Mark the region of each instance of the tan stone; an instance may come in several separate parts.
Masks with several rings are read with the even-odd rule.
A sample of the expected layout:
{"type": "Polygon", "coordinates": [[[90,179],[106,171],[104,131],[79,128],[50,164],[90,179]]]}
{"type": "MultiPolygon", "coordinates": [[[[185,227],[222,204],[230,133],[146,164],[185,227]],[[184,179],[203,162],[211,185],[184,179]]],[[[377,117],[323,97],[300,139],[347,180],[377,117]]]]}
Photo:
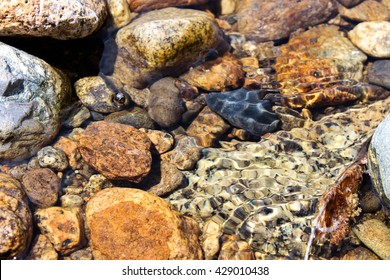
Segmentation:
{"type": "Polygon", "coordinates": [[[66,0],[58,1],[54,0],[36,1],[15,0],[13,1],[0,1],[0,35],[22,35],[42,37],[47,36],[62,40],[69,39],[81,38],[91,34],[101,26],[104,21],[107,14],[105,1],[97,0],[66,0]]]}
{"type": "Polygon", "coordinates": [[[108,7],[108,11],[112,18],[112,22],[114,27],[122,27],[128,24],[131,20],[131,13],[128,4],[126,0],[108,0],[107,3],[108,7]]]}
{"type": "Polygon", "coordinates": [[[172,135],[166,132],[161,131],[157,130],[141,128],[140,131],[145,132],[151,141],[153,143],[154,147],[159,154],[162,154],[168,151],[173,147],[174,143],[174,139],[172,135]]]}
{"type": "Polygon", "coordinates": [[[255,258],[254,254],[249,244],[244,240],[239,240],[237,235],[226,235],[224,236],[223,237],[223,241],[220,253],[218,259],[221,260],[254,260],[255,258]]]}
{"type": "Polygon", "coordinates": [[[70,167],[74,169],[77,169],[78,165],[78,161],[81,159],[81,155],[78,150],[77,142],[63,136],[62,135],[56,143],[55,142],[54,148],[57,148],[63,150],[67,157],[69,162],[70,167]]]}
{"type": "Polygon", "coordinates": [[[203,230],[201,238],[201,245],[204,252],[205,258],[206,260],[210,260],[215,259],[219,252],[221,247],[220,244],[220,238],[222,235],[222,225],[218,224],[211,219],[207,221],[206,221],[203,227],[203,230]]]}
{"type": "Polygon", "coordinates": [[[228,123],[224,121],[224,119],[217,114],[213,112],[210,108],[206,106],[199,114],[196,118],[187,129],[187,133],[188,135],[196,138],[199,145],[203,147],[210,147],[231,127],[228,123]]]}
{"type": "Polygon", "coordinates": [[[58,252],[64,255],[71,253],[84,245],[85,239],[82,215],[79,208],[68,208],[70,209],[55,206],[43,209],[36,210],[35,216],[37,220],[37,224],[42,234],[44,234],[50,241],[58,252]]]}
{"type": "Polygon", "coordinates": [[[55,250],[52,243],[49,240],[46,236],[42,234],[38,234],[35,239],[33,243],[29,253],[26,259],[31,260],[57,260],[58,258],[58,254],[55,250]]]}
{"type": "Polygon", "coordinates": [[[167,0],[163,1],[157,0],[127,0],[128,3],[130,7],[131,11],[138,12],[149,10],[160,9],[168,7],[175,7],[193,5],[204,4],[210,1],[208,0],[167,0]]]}
{"type": "Polygon", "coordinates": [[[200,152],[202,148],[197,143],[196,138],[188,136],[178,137],[181,138],[177,140],[175,148],[172,150],[160,156],[164,160],[169,161],[175,165],[178,169],[183,170],[190,170],[194,168],[196,163],[200,158],[201,154],[200,152]]]}
{"type": "Polygon", "coordinates": [[[122,188],[110,188],[97,193],[88,203],[86,209],[86,220],[90,235],[90,242],[94,259],[139,259],[143,260],[150,259],[159,259],[163,260],[176,259],[202,259],[202,252],[198,242],[199,229],[197,223],[189,218],[183,217],[166,201],[154,195],[138,189],[122,188]]]}
{"type": "Polygon", "coordinates": [[[152,160],[150,151],[151,143],[146,134],[131,126],[117,123],[112,123],[104,121],[100,121],[94,123],[87,127],[83,133],[77,135],[79,149],[84,160],[96,170],[109,179],[120,180],[128,180],[134,182],[140,182],[148,173],[150,169],[152,160]]]}
{"type": "Polygon", "coordinates": [[[24,256],[29,246],[32,236],[32,218],[30,210],[28,206],[26,197],[20,184],[17,180],[6,174],[0,172],[0,259],[5,259],[20,258],[24,256]]]}
{"type": "Polygon", "coordinates": [[[365,220],[363,223],[357,225],[352,228],[353,231],[362,242],[378,256],[382,259],[390,260],[390,229],[384,223],[379,220],[375,219],[365,220]]]}
{"type": "Polygon", "coordinates": [[[377,1],[371,0],[367,0],[349,9],[341,5],[338,5],[338,8],[340,15],[346,18],[357,21],[379,21],[390,20],[390,10],[384,5],[377,1]]]}
{"type": "Polygon", "coordinates": [[[241,63],[234,55],[228,53],[223,56],[211,61],[208,61],[194,68],[192,68],[186,73],[179,78],[185,81],[192,85],[203,89],[209,91],[224,91],[234,89],[241,87],[244,81],[244,74],[241,63]]]}
{"type": "Polygon", "coordinates": [[[378,256],[368,249],[364,247],[358,247],[351,250],[344,254],[341,258],[341,260],[379,260],[378,256]]]}

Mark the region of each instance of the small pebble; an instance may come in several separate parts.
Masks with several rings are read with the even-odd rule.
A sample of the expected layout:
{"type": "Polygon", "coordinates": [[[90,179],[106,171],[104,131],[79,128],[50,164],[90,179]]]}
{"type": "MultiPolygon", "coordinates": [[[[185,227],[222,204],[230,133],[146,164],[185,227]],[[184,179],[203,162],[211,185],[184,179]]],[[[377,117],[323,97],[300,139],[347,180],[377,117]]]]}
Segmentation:
{"type": "Polygon", "coordinates": [[[58,171],[64,171],[68,166],[68,162],[67,157],[64,151],[50,146],[47,146],[38,151],[37,156],[38,157],[39,165],[44,168],[46,167],[58,171]]]}

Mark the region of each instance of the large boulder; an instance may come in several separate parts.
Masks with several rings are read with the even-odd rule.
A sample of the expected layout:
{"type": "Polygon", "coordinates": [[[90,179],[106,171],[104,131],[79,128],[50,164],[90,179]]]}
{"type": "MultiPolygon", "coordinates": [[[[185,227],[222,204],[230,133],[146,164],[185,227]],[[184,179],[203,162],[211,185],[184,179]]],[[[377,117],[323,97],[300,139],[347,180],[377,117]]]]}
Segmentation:
{"type": "Polygon", "coordinates": [[[58,133],[60,126],[59,114],[61,109],[70,97],[71,89],[69,80],[62,74],[40,59],[0,42],[0,157],[0,161],[6,159],[14,159],[26,157],[36,152],[51,141],[58,133]]]}
{"type": "Polygon", "coordinates": [[[202,259],[202,252],[198,241],[199,229],[197,223],[192,219],[182,216],[166,201],[157,196],[141,190],[128,188],[110,188],[99,191],[88,203],[86,209],[86,220],[90,236],[90,242],[94,259],[156,259],[165,260],[174,259],[178,260],[187,259],[202,259]]]}
{"type": "Polygon", "coordinates": [[[100,27],[106,18],[107,12],[105,1],[97,0],[66,0],[58,1],[54,0],[36,1],[15,0],[11,1],[0,1],[0,36],[8,35],[12,36],[19,35],[41,37],[47,36],[62,40],[69,39],[81,38],[91,34],[100,27]]]}

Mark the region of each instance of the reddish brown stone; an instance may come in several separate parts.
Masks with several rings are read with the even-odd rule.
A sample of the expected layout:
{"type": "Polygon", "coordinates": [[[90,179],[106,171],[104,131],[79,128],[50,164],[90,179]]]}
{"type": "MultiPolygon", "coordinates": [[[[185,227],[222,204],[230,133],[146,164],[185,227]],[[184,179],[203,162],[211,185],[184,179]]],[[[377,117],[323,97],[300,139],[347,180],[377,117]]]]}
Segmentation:
{"type": "Polygon", "coordinates": [[[79,208],[70,208],[70,209],[59,207],[48,207],[50,208],[41,209],[36,212],[35,215],[39,229],[51,242],[56,250],[62,254],[69,254],[84,245],[85,238],[84,237],[84,230],[82,216],[79,208]]]}
{"type": "Polygon", "coordinates": [[[229,129],[230,125],[221,117],[217,114],[213,112],[210,108],[206,106],[199,114],[196,118],[187,129],[187,134],[196,138],[199,145],[203,147],[210,147],[229,129]]]}
{"type": "Polygon", "coordinates": [[[47,207],[52,206],[57,202],[59,189],[60,189],[60,179],[51,169],[47,168],[36,169],[28,170],[22,178],[24,189],[31,202],[38,206],[43,208],[47,207]]]}
{"type": "Polygon", "coordinates": [[[67,157],[69,162],[70,167],[74,168],[72,169],[77,169],[77,165],[79,160],[81,156],[78,150],[77,144],[78,143],[66,137],[61,136],[54,146],[54,148],[57,148],[63,150],[67,157]]]}
{"type": "Polygon", "coordinates": [[[208,0],[167,0],[163,1],[157,0],[127,0],[128,3],[130,7],[131,11],[138,12],[149,10],[160,9],[168,7],[175,7],[193,5],[204,4],[210,1],[208,0]]]}
{"type": "Polygon", "coordinates": [[[236,9],[238,24],[238,30],[247,36],[261,42],[269,41],[278,39],[287,38],[293,32],[300,28],[306,28],[326,21],[335,9],[334,1],[321,0],[248,0],[238,1],[236,9]]]}
{"type": "Polygon", "coordinates": [[[95,259],[158,259],[162,260],[175,259],[202,259],[202,252],[198,242],[199,229],[197,223],[193,220],[182,216],[174,210],[172,205],[157,196],[141,190],[126,188],[110,188],[97,193],[88,203],[86,209],[86,220],[90,235],[90,242],[93,254],[95,259]]]}
{"type": "Polygon", "coordinates": [[[241,62],[233,55],[228,53],[223,56],[211,61],[208,61],[194,68],[192,68],[186,73],[179,78],[183,80],[194,86],[201,88],[208,91],[225,91],[231,89],[235,89],[241,87],[243,83],[244,79],[244,73],[241,62]]]}
{"type": "Polygon", "coordinates": [[[128,180],[134,182],[139,182],[147,175],[150,170],[152,159],[150,151],[151,146],[151,142],[146,134],[131,126],[117,123],[112,123],[103,121],[99,121],[87,127],[84,132],[76,136],[79,143],[79,149],[84,160],[96,170],[109,179],[118,180],[128,180]]]}

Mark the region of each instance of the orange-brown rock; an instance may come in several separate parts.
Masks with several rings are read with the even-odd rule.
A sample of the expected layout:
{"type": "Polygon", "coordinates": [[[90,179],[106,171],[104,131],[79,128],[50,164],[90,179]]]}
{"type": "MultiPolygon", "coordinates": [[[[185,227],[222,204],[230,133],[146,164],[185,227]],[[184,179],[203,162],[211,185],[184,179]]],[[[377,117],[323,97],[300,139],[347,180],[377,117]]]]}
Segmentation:
{"type": "Polygon", "coordinates": [[[174,143],[174,139],[172,135],[166,132],[150,129],[140,128],[140,131],[145,132],[153,144],[158,154],[162,154],[168,151],[173,147],[174,143]]]}
{"type": "Polygon", "coordinates": [[[112,123],[104,121],[100,121],[94,123],[86,128],[84,132],[80,134],[76,137],[79,142],[79,149],[84,160],[96,170],[109,179],[120,180],[128,180],[134,182],[139,182],[149,173],[151,165],[152,159],[150,151],[151,146],[151,142],[146,134],[131,126],[117,123],[112,123]]]}
{"type": "Polygon", "coordinates": [[[178,169],[183,170],[190,170],[194,168],[196,163],[200,159],[201,155],[201,151],[202,147],[198,145],[196,138],[189,136],[182,136],[178,137],[175,148],[173,150],[163,154],[161,157],[164,160],[169,161],[175,165],[178,169]]]}
{"type": "Polygon", "coordinates": [[[344,254],[341,258],[341,260],[379,260],[379,257],[373,253],[373,252],[368,249],[364,247],[358,247],[351,250],[344,254]]]}
{"type": "Polygon", "coordinates": [[[42,234],[38,234],[34,241],[32,245],[29,253],[26,259],[31,260],[57,260],[58,258],[58,254],[55,250],[52,243],[49,240],[46,236],[42,234]]]}
{"type": "Polygon", "coordinates": [[[40,168],[38,169],[32,169],[27,171],[22,178],[24,189],[31,202],[38,206],[43,208],[53,206],[57,201],[61,182],[59,177],[49,168],[40,168]]]}
{"type": "Polygon", "coordinates": [[[160,9],[168,7],[174,7],[204,4],[210,1],[208,0],[167,0],[163,1],[157,0],[127,0],[128,3],[131,10],[131,11],[135,12],[139,12],[143,11],[148,10],[160,9]]]}
{"type": "Polygon", "coordinates": [[[66,137],[62,136],[61,136],[57,142],[55,143],[54,148],[57,148],[63,150],[67,157],[69,162],[70,167],[74,169],[77,169],[78,161],[80,160],[81,156],[81,155],[78,150],[77,142],[74,141],[66,137]]]}
{"type": "Polygon", "coordinates": [[[201,88],[208,91],[225,91],[238,88],[242,86],[244,79],[244,73],[241,62],[233,55],[227,52],[223,57],[219,57],[214,60],[208,61],[194,68],[192,68],[186,73],[179,78],[196,87],[201,88]]]}
{"type": "Polygon", "coordinates": [[[249,243],[244,240],[239,240],[237,235],[227,235],[223,236],[223,241],[220,253],[218,259],[221,260],[254,260],[255,258],[254,254],[249,244],[249,243]]]}
{"type": "Polygon", "coordinates": [[[79,208],[65,208],[54,206],[56,207],[51,207],[37,210],[35,214],[38,226],[42,234],[44,234],[50,241],[58,252],[64,255],[71,253],[84,245],[85,240],[82,216],[79,208]]]}
{"type": "Polygon", "coordinates": [[[202,252],[198,240],[199,230],[198,225],[194,220],[182,216],[166,201],[152,194],[138,189],[124,188],[110,188],[97,193],[88,203],[86,209],[86,220],[90,235],[90,242],[94,259],[139,259],[143,260],[152,259],[168,260],[173,259],[202,259],[202,252]]]}
{"type": "Polygon", "coordinates": [[[27,199],[20,184],[17,180],[6,174],[0,172],[0,259],[10,259],[23,257],[29,246],[32,236],[32,218],[30,210],[28,207],[27,199]]]}
{"type": "Polygon", "coordinates": [[[231,126],[221,117],[217,114],[213,112],[210,108],[206,106],[199,114],[196,118],[187,129],[187,133],[188,135],[196,138],[199,145],[203,147],[211,147],[231,126]]]}

